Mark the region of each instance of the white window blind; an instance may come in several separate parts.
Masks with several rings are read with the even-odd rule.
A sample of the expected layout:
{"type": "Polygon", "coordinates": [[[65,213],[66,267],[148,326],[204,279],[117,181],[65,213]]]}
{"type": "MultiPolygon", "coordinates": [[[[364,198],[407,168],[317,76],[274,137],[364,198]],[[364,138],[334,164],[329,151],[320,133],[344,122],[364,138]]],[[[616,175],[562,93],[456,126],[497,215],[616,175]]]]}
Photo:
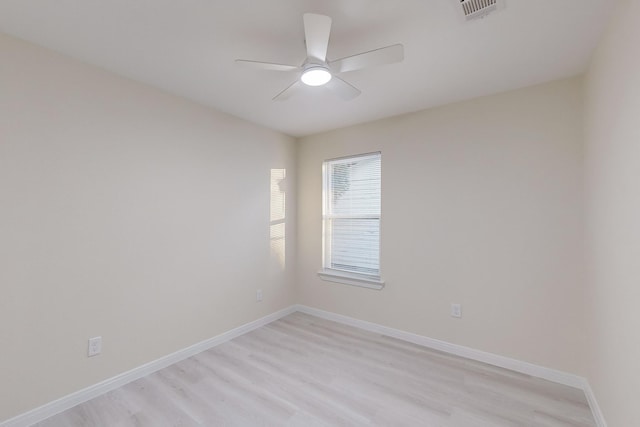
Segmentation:
{"type": "Polygon", "coordinates": [[[379,261],[380,247],[381,181],[381,153],[375,153],[325,161],[323,165],[323,219],[324,247],[323,268],[333,270],[378,278],[380,277],[380,265],[379,261]]]}

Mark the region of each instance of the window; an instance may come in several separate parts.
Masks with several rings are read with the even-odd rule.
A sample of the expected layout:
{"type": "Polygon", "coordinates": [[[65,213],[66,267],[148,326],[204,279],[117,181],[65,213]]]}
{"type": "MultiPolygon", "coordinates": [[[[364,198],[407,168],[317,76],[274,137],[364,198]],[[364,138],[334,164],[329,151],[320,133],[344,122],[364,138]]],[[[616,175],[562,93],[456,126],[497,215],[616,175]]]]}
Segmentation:
{"type": "Polygon", "coordinates": [[[381,153],[374,153],[330,160],[323,162],[323,268],[319,273],[320,277],[326,280],[378,289],[382,288],[384,284],[380,277],[380,225],[381,203],[381,153]]]}

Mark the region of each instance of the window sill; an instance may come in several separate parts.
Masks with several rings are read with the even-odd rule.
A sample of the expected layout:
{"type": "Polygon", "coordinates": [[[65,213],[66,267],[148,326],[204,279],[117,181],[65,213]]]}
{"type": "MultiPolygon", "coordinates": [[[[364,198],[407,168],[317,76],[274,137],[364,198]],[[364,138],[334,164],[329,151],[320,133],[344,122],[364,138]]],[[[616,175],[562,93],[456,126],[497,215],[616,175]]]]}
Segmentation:
{"type": "Polygon", "coordinates": [[[318,271],[318,275],[322,280],[367,288],[371,289],[380,290],[384,287],[385,283],[381,278],[377,278],[334,270],[326,269],[318,271]]]}

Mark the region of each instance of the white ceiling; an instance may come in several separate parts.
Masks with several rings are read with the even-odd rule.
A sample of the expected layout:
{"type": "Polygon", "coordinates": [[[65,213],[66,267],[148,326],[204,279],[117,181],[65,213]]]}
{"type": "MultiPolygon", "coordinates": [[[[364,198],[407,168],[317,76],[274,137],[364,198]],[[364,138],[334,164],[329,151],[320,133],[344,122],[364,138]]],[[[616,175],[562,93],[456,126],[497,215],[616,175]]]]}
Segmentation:
{"type": "Polygon", "coordinates": [[[51,0],[0,0],[0,31],[64,53],[84,61],[291,135],[301,136],[583,73],[616,0],[506,0],[506,8],[481,20],[464,23],[457,10],[459,0],[51,0]],[[305,87],[303,92],[284,102],[272,102],[271,98],[296,79],[296,75],[241,67],[233,62],[239,58],[300,65],[305,58],[302,16],[306,11],[332,16],[333,24],[328,56],[329,60],[396,43],[405,45],[405,62],[342,74],[343,78],[362,90],[362,95],[351,101],[343,101],[324,88],[305,87]]]}

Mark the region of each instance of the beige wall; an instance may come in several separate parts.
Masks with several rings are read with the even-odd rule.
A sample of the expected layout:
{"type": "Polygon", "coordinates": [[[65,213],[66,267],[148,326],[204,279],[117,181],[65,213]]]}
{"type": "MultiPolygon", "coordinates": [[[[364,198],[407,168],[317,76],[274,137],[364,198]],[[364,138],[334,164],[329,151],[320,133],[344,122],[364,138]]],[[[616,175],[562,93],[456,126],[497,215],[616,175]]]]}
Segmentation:
{"type": "Polygon", "coordinates": [[[640,196],[636,188],[640,178],[640,61],[635,53],[640,30],[633,17],[640,14],[640,0],[622,0],[585,81],[578,77],[303,138],[296,145],[293,139],[0,34],[0,421],[298,302],[319,308],[588,377],[610,426],[631,426],[638,420],[631,396],[640,395],[639,310],[640,196]],[[377,291],[321,281],[316,274],[321,262],[321,164],[323,159],[378,150],[383,152],[383,199],[382,268],[387,287],[377,291]],[[280,188],[286,192],[286,258],[281,257],[279,216],[280,188]],[[103,335],[103,355],[87,359],[86,338],[103,335]],[[463,319],[448,316],[452,301],[463,304],[463,319]],[[271,182],[281,169],[287,169],[285,184],[271,182]],[[265,301],[255,303],[255,290],[264,289],[265,301]],[[587,269],[583,275],[585,229],[587,269]],[[586,185],[586,221],[583,192],[586,185]]]}
{"type": "Polygon", "coordinates": [[[298,149],[298,299],[301,303],[431,337],[578,374],[585,374],[582,266],[582,174],[582,80],[574,78],[303,138],[298,149]],[[316,274],[321,265],[321,166],[323,159],[381,150],[383,191],[381,269],[387,287],[379,291],[320,281],[316,274]],[[450,303],[462,303],[463,319],[449,317],[450,303]]]}
{"type": "Polygon", "coordinates": [[[640,14],[640,0],[621,2],[595,55],[586,82],[586,101],[587,135],[586,154],[588,265],[589,290],[588,311],[590,338],[589,348],[590,362],[589,379],[610,427],[623,427],[639,425],[640,418],[637,399],[640,395],[640,269],[640,60],[638,46],[640,39],[640,27],[636,19],[640,14]]]}
{"type": "Polygon", "coordinates": [[[295,140],[47,51],[0,34],[0,421],[293,304],[294,300],[292,269],[295,250],[295,140]],[[271,169],[287,169],[287,210],[286,271],[278,253],[270,248],[271,169]],[[103,336],[103,355],[90,359],[85,356],[88,337],[103,336]],[[264,302],[256,303],[257,288],[264,289],[264,302]]]}

